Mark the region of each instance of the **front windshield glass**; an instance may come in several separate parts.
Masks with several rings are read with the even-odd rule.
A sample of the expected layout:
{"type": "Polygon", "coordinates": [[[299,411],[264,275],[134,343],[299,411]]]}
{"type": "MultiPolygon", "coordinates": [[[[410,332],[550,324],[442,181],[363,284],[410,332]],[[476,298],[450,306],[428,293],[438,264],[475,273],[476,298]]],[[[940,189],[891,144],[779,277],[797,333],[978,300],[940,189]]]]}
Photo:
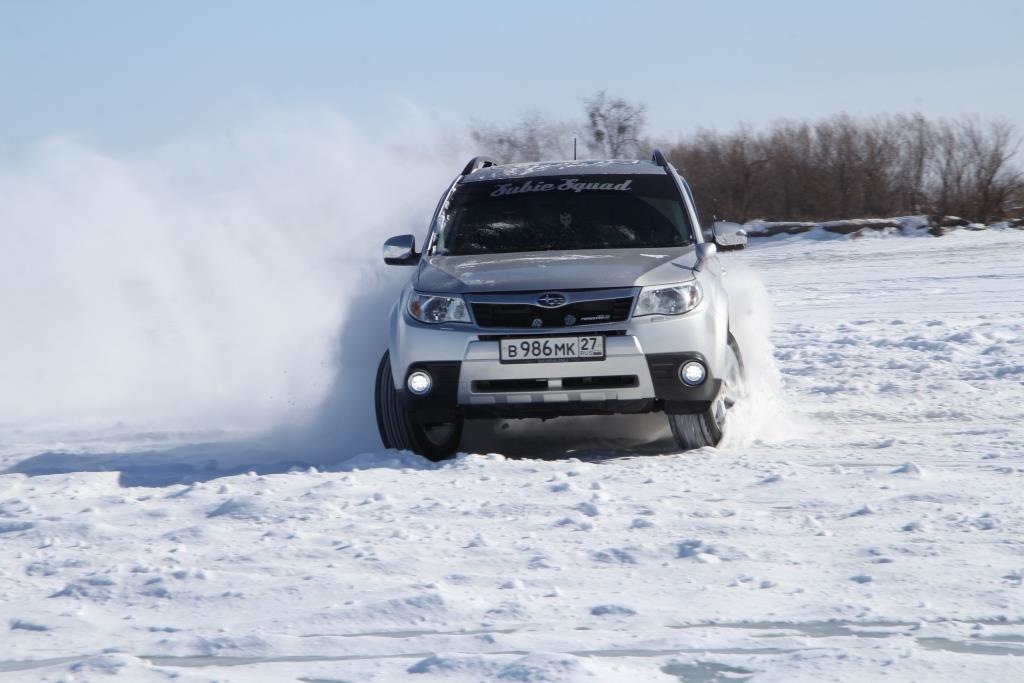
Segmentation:
{"type": "Polygon", "coordinates": [[[439,231],[435,254],[456,255],[573,250],[682,247],[693,243],[691,227],[678,192],[671,178],[666,175],[587,175],[578,177],[564,176],[465,183],[456,188],[439,220],[439,231]]]}

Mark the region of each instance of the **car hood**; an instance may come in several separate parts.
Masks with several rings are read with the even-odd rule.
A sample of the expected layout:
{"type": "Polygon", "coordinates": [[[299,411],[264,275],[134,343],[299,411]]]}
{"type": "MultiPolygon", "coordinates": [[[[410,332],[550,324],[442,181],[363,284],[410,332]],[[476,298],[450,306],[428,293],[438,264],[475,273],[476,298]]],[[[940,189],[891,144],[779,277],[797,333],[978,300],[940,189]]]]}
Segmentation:
{"type": "Polygon", "coordinates": [[[414,284],[418,291],[436,293],[563,290],[613,288],[673,283],[693,279],[693,268],[696,262],[694,246],[668,249],[649,249],[566,251],[455,256],[432,256],[421,261],[414,284]]]}

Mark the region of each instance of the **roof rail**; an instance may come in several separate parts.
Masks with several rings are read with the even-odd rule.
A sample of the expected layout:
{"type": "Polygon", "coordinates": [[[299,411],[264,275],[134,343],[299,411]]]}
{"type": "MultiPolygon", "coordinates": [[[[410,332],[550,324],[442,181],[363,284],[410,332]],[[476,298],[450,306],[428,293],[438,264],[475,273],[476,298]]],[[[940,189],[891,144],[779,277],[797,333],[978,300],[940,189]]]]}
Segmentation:
{"type": "Polygon", "coordinates": [[[653,150],[652,162],[659,166],[667,168],[670,165],[663,153],[658,148],[653,150]]]}
{"type": "Polygon", "coordinates": [[[467,175],[481,168],[483,168],[498,165],[498,162],[492,158],[484,156],[476,156],[470,160],[463,170],[461,175],[467,175]]]}

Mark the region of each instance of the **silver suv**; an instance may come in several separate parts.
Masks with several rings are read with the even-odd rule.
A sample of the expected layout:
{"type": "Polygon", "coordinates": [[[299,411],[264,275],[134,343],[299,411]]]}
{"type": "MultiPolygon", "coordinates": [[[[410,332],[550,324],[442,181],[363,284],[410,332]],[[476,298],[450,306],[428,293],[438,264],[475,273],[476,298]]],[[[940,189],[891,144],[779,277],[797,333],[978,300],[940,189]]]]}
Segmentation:
{"type": "Polygon", "coordinates": [[[743,368],[739,348],[729,330],[729,308],[715,243],[705,242],[689,185],[657,150],[652,160],[581,161],[501,165],[482,156],[471,160],[439,200],[422,252],[417,252],[412,234],[391,238],[384,245],[384,262],[415,269],[390,315],[389,347],[379,364],[374,404],[384,447],[411,450],[436,461],[456,452],[465,420],[664,412],[680,449],[715,445],[721,437],[726,413],[741,389],[743,368]]]}

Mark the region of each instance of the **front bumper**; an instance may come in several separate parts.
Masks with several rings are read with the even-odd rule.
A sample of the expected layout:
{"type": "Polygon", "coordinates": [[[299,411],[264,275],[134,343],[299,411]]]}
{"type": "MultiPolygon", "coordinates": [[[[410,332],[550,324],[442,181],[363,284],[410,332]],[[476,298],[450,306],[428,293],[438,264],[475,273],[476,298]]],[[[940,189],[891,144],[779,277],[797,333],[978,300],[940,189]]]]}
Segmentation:
{"type": "Polygon", "coordinates": [[[726,332],[703,303],[683,316],[650,316],[615,325],[591,326],[529,333],[522,330],[486,330],[456,325],[426,326],[396,315],[393,319],[391,349],[395,386],[414,419],[420,423],[445,422],[457,415],[468,417],[552,417],[566,415],[608,414],[662,411],[673,413],[698,413],[706,410],[719,392],[726,332]],[[567,334],[605,334],[606,358],[596,361],[501,364],[498,338],[510,336],[563,336],[567,334]],[[404,391],[406,376],[415,369],[425,369],[435,377],[435,387],[426,397],[416,397],[404,391]],[[678,369],[687,360],[699,360],[707,366],[708,378],[698,387],[687,387],[678,378],[678,369]]]}

